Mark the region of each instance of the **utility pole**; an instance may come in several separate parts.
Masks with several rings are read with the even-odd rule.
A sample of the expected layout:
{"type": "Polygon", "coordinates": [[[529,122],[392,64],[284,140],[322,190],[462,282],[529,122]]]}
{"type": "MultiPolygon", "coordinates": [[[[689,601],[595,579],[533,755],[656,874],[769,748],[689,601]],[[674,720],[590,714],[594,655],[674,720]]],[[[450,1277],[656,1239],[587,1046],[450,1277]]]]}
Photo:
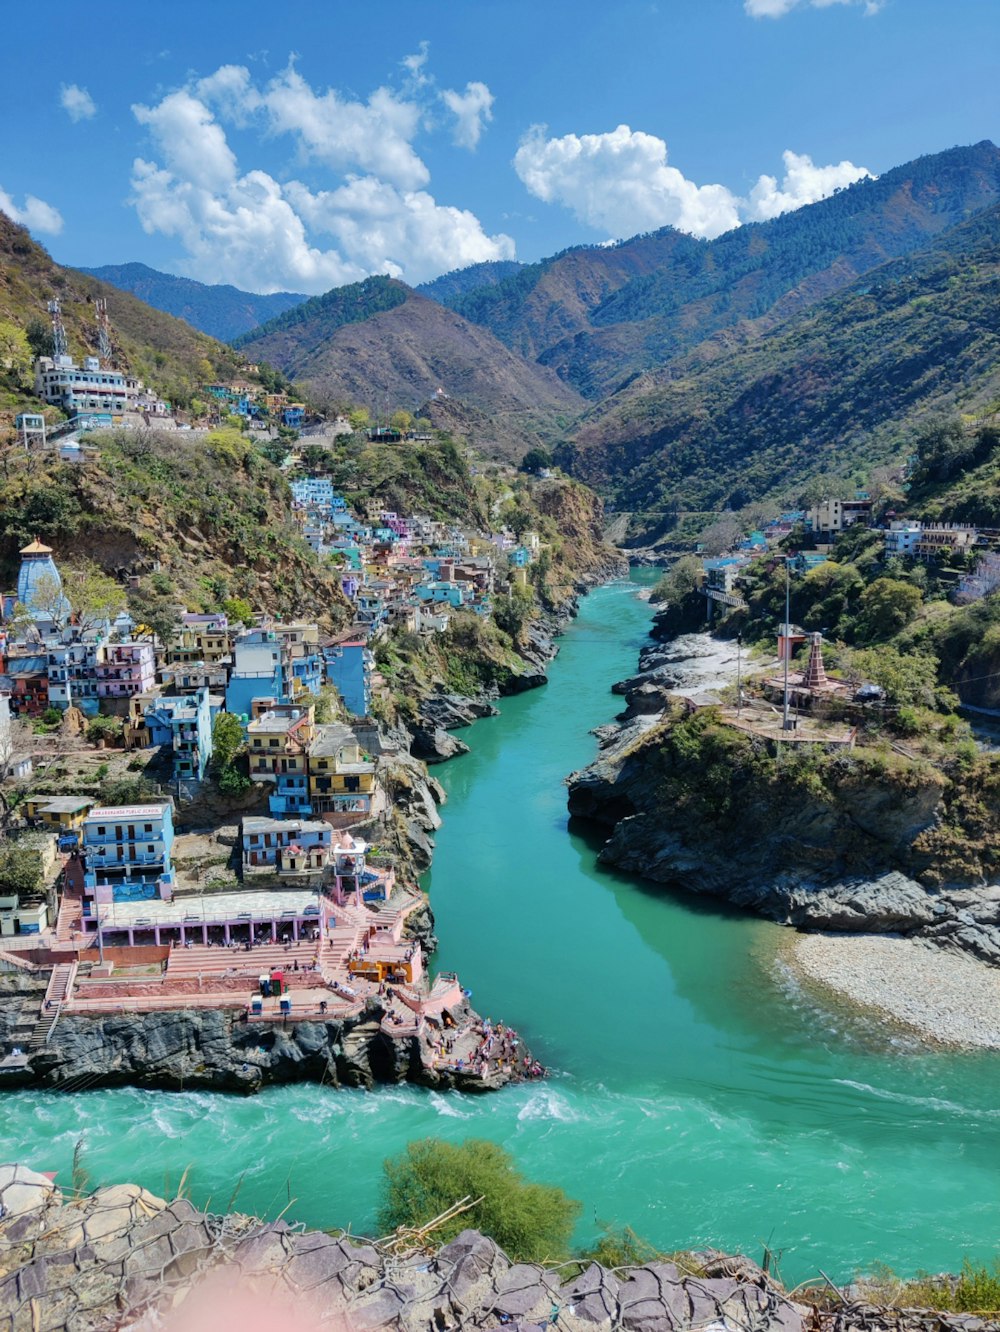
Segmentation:
{"type": "Polygon", "coordinates": [[[738,632],[736,641],[737,645],[737,716],[741,717],[742,703],[741,661],[742,632],[738,632]]]}
{"type": "Polygon", "coordinates": [[[783,716],[782,729],[786,731],[791,729],[789,714],[789,665],[791,630],[790,619],[790,599],[789,558],[786,553],[785,560],[785,607],[784,662],[783,716]]]}

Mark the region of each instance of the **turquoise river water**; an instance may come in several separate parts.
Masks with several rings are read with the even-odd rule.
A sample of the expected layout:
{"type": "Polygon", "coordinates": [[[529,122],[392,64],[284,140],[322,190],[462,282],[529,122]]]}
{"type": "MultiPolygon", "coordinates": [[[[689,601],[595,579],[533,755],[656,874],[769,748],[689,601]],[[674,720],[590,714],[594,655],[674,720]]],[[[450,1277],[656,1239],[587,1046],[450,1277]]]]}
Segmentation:
{"type": "Polygon", "coordinates": [[[619,704],[608,685],[632,671],[650,619],[633,583],[603,587],[585,599],[544,688],[504,702],[502,716],[480,722],[466,735],[473,751],[437,770],[450,795],[429,884],[441,941],[439,967],[459,970],[480,1012],[512,1022],[555,1073],[551,1080],[476,1099],[403,1088],[337,1093],[312,1085],[275,1089],[252,1099],[125,1090],[72,1095],[19,1093],[0,1100],[3,1156],[68,1175],[76,1141],[94,1183],[137,1179],[155,1191],[176,1183],[187,1165],[194,1201],[223,1209],[241,1176],[238,1207],[274,1216],[292,1199],[289,1215],[319,1225],[371,1226],[382,1159],[415,1138],[485,1136],[504,1143],[530,1177],[558,1183],[585,1204],[579,1238],[588,1239],[601,1222],[629,1225],[664,1249],[708,1243],[758,1254],[764,1241],[784,1252],[781,1273],[794,1282],[823,1269],[838,1280],[881,1260],[902,1271],[955,1269],[964,1256],[991,1257],[1000,1225],[1000,1061],[995,1056],[922,1053],[850,1018],[822,1012],[774,973],[782,929],[597,869],[594,844],[567,832],[563,777],[594,755],[589,728],[612,718],[619,704]]]}

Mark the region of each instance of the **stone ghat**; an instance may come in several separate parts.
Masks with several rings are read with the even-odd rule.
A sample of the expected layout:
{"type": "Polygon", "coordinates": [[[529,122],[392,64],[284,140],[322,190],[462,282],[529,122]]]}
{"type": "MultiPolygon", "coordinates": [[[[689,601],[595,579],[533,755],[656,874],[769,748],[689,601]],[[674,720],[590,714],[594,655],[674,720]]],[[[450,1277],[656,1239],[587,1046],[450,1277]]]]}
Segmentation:
{"type": "Polygon", "coordinates": [[[751,1262],[710,1252],[700,1255],[707,1275],[693,1277],[669,1262],[609,1271],[596,1264],[552,1269],[510,1262],[492,1241],[469,1229],[436,1253],[392,1254],[390,1245],[313,1232],[281,1220],[269,1224],[247,1216],[202,1214],[186,1199],[167,1203],[133,1184],[105,1188],[77,1199],[64,1197],[50,1180],[19,1165],[0,1167],[0,1317],[10,1332],[50,1332],[113,1328],[181,1332],[192,1327],[253,1325],[338,1330],[398,1329],[402,1332],[450,1332],[454,1329],[506,1327],[515,1332],[555,1327],[567,1332],[670,1332],[674,1329],[731,1332],[995,1332],[1000,1325],[969,1316],[893,1310],[843,1303],[830,1313],[793,1302],[751,1262]]]}

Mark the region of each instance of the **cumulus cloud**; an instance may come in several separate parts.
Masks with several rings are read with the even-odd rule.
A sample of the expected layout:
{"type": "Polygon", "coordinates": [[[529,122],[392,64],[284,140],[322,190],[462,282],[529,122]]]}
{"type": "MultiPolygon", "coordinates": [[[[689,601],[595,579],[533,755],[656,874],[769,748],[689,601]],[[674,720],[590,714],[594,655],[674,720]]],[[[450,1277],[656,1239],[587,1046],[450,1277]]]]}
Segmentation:
{"type": "Polygon", "coordinates": [[[857,180],[871,176],[871,172],[846,160],[825,166],[816,166],[808,154],[799,155],[787,149],[782,155],[786,173],[779,189],[776,177],[762,174],[751,191],[747,202],[746,215],[751,220],[767,220],[807,204],[816,202],[857,180]]]}
{"type": "Polygon", "coordinates": [[[60,91],[60,104],[74,123],[84,120],[93,118],[96,114],[97,108],[91,96],[87,90],[75,84],[67,85],[63,84],[60,91]]]}
{"type": "MultiPolygon", "coordinates": [[[[315,90],[291,64],[275,78],[258,87],[245,67],[230,65],[163,97],[156,105],[132,107],[138,121],[148,129],[157,160],[135,159],[132,175],[132,200],[145,231],[177,237],[187,254],[186,271],[206,281],[227,281],[262,291],[290,288],[312,293],[385,271],[417,283],[458,265],[514,256],[514,244],[506,234],[488,235],[472,212],[439,204],[425,188],[430,174],[413,146],[425,111],[421,102],[380,86],[364,101],[345,97],[333,89],[315,90]],[[297,179],[280,181],[263,169],[242,170],[226,135],[226,124],[257,131],[260,139],[289,136],[298,148],[297,166],[338,175],[331,189],[297,179]]],[[[490,109],[478,93],[479,116],[490,109]]]]}
{"type": "Polygon", "coordinates": [[[834,165],[816,166],[808,155],[784,152],[785,175],[780,187],[775,176],[761,175],[746,200],[720,184],[697,185],[667,163],[667,145],[662,139],[622,126],[605,134],[547,138],[544,127],[535,127],[525,136],[514,158],[515,171],[531,193],[546,202],[559,203],[571,209],[580,220],[616,239],[669,225],[700,238],[711,239],[749,220],[764,220],[818,200],[871,173],[846,160],[834,165]]]}
{"type": "Polygon", "coordinates": [[[885,0],[744,0],[744,11],[753,18],[779,18],[804,5],[816,8],[827,8],[837,4],[842,4],[862,7],[865,14],[869,16],[878,12],[885,0]]]}
{"type": "Polygon", "coordinates": [[[521,142],[514,159],[515,171],[531,193],[544,201],[565,204],[582,221],[616,238],[669,225],[698,236],[712,238],[739,224],[738,200],[727,187],[717,184],[698,186],[667,162],[667,145],[661,138],[620,125],[609,133],[547,138],[544,126],[534,126],[521,142]]]}
{"type": "Polygon", "coordinates": [[[494,98],[489,89],[483,82],[467,82],[464,93],[445,89],[441,94],[442,99],[455,117],[454,142],[460,146],[473,150],[478,145],[485,123],[491,121],[494,98]]]}
{"type": "Polygon", "coordinates": [[[23,206],[18,207],[8,193],[0,187],[0,210],[14,222],[27,228],[32,232],[56,235],[62,231],[64,223],[62,216],[56,208],[31,194],[26,195],[23,206]]]}

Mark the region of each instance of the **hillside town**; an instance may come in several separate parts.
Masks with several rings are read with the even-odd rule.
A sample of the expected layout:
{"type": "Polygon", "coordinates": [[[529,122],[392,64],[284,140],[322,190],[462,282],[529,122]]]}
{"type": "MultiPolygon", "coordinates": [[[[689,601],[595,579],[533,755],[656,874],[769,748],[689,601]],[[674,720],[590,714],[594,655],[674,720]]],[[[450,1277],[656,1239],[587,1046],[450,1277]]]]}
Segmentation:
{"type": "Polygon", "coordinates": [[[385,688],[372,651],[392,631],[438,636],[459,612],[489,618],[495,593],[523,582],[542,545],[534,532],[468,532],[420,514],[399,514],[373,499],[355,513],[326,477],[292,481],[293,513],[309,546],[334,563],[353,621],[338,635],[323,634],[316,622],[288,622],[262,611],[243,623],[220,613],[177,612],[174,633],[165,641],[124,610],[113,619],[78,615],[66,596],[54,549],[36,539],[21,549],[17,588],[3,595],[0,628],[0,754],[5,784],[7,847],[31,867],[29,888],[0,897],[3,968],[52,969],[35,1023],[8,1032],[0,1068],[18,1072],[63,1016],[206,1009],[234,1011],[251,1024],[327,1017],[356,1018],[375,1000],[387,1035],[418,1039],[426,1067],[503,1080],[541,1070],[484,1054],[457,976],[428,971],[427,898],[377,842],[394,815],[386,772],[398,749],[372,713],[385,688]],[[132,771],[160,773],[156,797],[140,782],[132,798],[109,804],[90,780],[80,791],[45,778],[54,761],[74,773],[73,758],[97,759],[98,779],[113,760],[127,790],[132,771]],[[233,768],[216,750],[222,734],[231,750],[233,735],[247,767],[238,825],[218,812],[218,774],[233,768]]]}

